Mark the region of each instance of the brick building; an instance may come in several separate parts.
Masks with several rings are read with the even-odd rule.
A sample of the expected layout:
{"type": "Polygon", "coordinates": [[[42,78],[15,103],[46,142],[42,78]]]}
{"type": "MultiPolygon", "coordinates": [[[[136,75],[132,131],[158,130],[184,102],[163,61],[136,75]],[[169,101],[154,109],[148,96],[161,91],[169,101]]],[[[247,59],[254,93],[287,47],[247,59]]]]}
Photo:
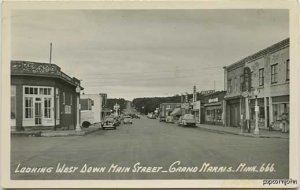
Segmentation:
{"type": "Polygon", "coordinates": [[[289,113],[289,76],[290,70],[289,47],[289,39],[286,39],[262,50],[239,61],[227,67],[224,67],[225,85],[224,85],[227,90],[227,93],[225,97],[226,103],[225,105],[226,109],[226,125],[233,126],[240,126],[242,121],[245,119],[250,119],[252,126],[254,125],[255,115],[255,100],[256,98],[259,106],[258,112],[259,120],[258,118],[259,127],[264,128],[268,128],[271,124],[275,129],[279,127],[281,120],[281,115],[284,113],[289,113]]]}
{"type": "Polygon", "coordinates": [[[80,85],[80,81],[74,77],[72,78],[61,71],[61,68],[54,64],[43,63],[23,61],[11,61],[11,126],[12,130],[53,129],[75,129],[77,122],[77,99],[79,95],[78,91],[83,89],[80,85]]]}

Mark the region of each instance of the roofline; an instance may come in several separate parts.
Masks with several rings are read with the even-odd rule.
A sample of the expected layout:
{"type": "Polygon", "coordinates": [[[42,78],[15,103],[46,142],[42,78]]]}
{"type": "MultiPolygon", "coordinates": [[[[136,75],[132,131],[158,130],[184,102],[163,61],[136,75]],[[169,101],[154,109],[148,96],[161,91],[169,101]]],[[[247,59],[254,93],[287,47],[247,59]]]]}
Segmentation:
{"type": "Polygon", "coordinates": [[[243,66],[246,63],[256,59],[259,57],[263,56],[269,53],[271,53],[275,51],[281,50],[281,49],[289,46],[290,42],[289,38],[287,38],[283,40],[259,51],[238,61],[234,63],[227,66],[224,66],[223,69],[225,69],[225,70],[233,68],[235,65],[235,68],[243,66]]]}

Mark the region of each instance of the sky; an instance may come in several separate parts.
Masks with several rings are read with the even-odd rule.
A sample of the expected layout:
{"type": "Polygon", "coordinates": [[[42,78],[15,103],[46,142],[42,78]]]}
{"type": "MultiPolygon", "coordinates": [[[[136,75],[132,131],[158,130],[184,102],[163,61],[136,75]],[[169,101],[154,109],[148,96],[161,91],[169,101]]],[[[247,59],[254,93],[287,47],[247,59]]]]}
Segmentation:
{"type": "Polygon", "coordinates": [[[287,10],[42,10],[19,10],[13,12],[11,19],[11,54],[12,60],[22,60],[49,63],[50,42],[53,44],[52,57],[52,63],[56,64],[68,75],[80,79],[86,94],[108,93],[108,98],[124,98],[128,100],[140,97],[167,96],[192,92],[193,84],[197,86],[197,91],[206,90],[224,90],[224,66],[229,65],[260,50],[289,37],[289,22],[287,10]]]}

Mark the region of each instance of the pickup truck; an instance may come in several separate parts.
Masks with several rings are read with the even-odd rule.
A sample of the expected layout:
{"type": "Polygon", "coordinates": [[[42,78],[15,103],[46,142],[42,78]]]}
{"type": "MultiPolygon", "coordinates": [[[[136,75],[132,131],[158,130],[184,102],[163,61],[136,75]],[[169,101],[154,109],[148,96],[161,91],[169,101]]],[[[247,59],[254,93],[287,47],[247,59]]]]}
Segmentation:
{"type": "Polygon", "coordinates": [[[196,120],[194,116],[195,115],[189,114],[185,114],[185,115],[180,117],[178,121],[178,125],[181,126],[185,126],[189,127],[187,126],[195,127],[196,125],[196,120]]]}

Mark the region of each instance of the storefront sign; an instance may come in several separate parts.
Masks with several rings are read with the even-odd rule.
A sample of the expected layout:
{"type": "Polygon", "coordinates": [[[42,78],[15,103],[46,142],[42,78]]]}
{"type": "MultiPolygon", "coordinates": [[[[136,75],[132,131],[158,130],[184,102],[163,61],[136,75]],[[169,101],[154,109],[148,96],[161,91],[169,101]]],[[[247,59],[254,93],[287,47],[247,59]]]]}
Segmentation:
{"type": "Polygon", "coordinates": [[[218,102],[218,98],[211,98],[213,99],[209,99],[208,102],[211,103],[218,102]]]}
{"type": "Polygon", "coordinates": [[[197,102],[193,102],[193,109],[196,110],[200,110],[200,105],[201,107],[200,101],[195,101],[197,102]]]}

